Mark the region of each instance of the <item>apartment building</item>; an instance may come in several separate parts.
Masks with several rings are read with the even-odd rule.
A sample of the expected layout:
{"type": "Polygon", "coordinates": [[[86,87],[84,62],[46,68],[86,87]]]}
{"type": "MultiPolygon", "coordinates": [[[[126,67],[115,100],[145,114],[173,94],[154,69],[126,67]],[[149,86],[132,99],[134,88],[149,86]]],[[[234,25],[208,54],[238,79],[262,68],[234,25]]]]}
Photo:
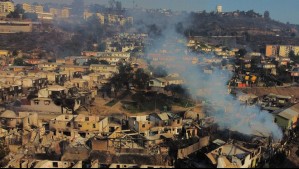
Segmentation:
{"type": "Polygon", "coordinates": [[[293,51],[294,51],[297,56],[299,53],[299,46],[283,45],[267,45],[266,48],[266,56],[269,57],[273,56],[288,57],[290,52],[293,51]]]}
{"type": "Polygon", "coordinates": [[[12,1],[8,0],[3,0],[1,1],[0,2],[0,15],[4,15],[9,14],[9,13],[14,11],[15,10],[14,3],[12,1]]]}

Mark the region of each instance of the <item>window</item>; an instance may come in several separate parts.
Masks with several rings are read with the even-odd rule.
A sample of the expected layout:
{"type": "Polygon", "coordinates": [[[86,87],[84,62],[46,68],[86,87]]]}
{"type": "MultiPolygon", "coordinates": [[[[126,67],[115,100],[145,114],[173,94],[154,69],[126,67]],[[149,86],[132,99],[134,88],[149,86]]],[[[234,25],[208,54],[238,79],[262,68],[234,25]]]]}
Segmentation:
{"type": "Polygon", "coordinates": [[[63,135],[67,136],[71,136],[71,132],[63,132],[63,135]]]}
{"type": "Polygon", "coordinates": [[[177,124],[180,124],[180,120],[177,120],[177,124]]]}
{"type": "Polygon", "coordinates": [[[53,162],[53,166],[54,168],[58,168],[58,162],[53,162]]]}
{"type": "Polygon", "coordinates": [[[34,102],[35,105],[39,105],[39,101],[37,100],[35,101],[34,102]]]}
{"type": "Polygon", "coordinates": [[[81,128],[83,126],[80,124],[78,124],[78,127],[81,128]]]}
{"type": "Polygon", "coordinates": [[[89,121],[89,117],[85,117],[85,121],[89,121]]]}
{"type": "Polygon", "coordinates": [[[51,101],[44,101],[44,105],[50,105],[51,101]]]}
{"type": "Polygon", "coordinates": [[[96,128],[96,124],[93,124],[93,128],[95,129],[96,128]]]}
{"type": "Polygon", "coordinates": [[[143,123],[142,128],[145,128],[145,124],[144,125],[143,123]]]}

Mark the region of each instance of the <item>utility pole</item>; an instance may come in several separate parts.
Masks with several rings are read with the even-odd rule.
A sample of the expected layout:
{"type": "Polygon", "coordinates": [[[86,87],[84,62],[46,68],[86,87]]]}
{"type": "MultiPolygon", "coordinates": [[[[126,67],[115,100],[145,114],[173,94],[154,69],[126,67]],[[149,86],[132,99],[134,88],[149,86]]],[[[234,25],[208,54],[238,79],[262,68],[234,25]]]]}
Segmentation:
{"type": "Polygon", "coordinates": [[[155,113],[157,109],[157,91],[155,94],[155,113]]]}

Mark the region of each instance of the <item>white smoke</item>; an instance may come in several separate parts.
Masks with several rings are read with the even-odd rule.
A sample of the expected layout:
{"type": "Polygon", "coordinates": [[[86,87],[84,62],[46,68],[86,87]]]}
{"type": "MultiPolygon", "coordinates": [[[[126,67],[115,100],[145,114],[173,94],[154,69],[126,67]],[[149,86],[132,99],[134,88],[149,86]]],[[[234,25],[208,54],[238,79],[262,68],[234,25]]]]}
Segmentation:
{"type": "MultiPolygon", "coordinates": [[[[221,128],[239,132],[248,135],[255,135],[268,137],[272,136],[274,140],[281,140],[283,136],[282,131],[274,121],[274,117],[269,113],[265,111],[261,111],[257,106],[245,106],[233,96],[228,93],[228,82],[231,78],[233,74],[227,70],[223,70],[215,66],[212,74],[206,74],[201,70],[202,66],[197,65],[193,65],[189,62],[183,61],[183,57],[187,55],[193,57],[197,57],[201,60],[204,58],[210,58],[215,57],[211,54],[206,54],[202,56],[199,56],[195,54],[187,53],[186,38],[175,31],[175,24],[169,24],[167,28],[163,32],[163,36],[154,41],[154,47],[149,49],[148,53],[153,53],[163,51],[167,53],[166,56],[172,56],[173,59],[166,61],[161,61],[162,64],[165,65],[169,73],[179,73],[185,81],[185,85],[184,87],[188,89],[193,98],[200,97],[209,102],[213,110],[209,115],[214,117],[217,123],[221,128]]],[[[176,21],[172,23],[177,23],[177,19],[176,21]]]]}

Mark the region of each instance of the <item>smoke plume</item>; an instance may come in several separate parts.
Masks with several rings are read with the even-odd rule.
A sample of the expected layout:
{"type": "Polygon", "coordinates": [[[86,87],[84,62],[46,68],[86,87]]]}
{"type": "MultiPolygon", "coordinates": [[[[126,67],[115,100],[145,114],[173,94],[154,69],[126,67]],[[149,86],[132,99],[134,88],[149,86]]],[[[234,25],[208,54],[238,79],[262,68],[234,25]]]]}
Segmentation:
{"type": "Polygon", "coordinates": [[[269,113],[265,111],[261,111],[259,107],[255,106],[246,106],[239,101],[228,92],[228,82],[231,78],[233,74],[229,71],[221,68],[217,66],[213,67],[213,74],[204,74],[203,69],[207,66],[204,62],[205,59],[211,59],[217,57],[212,54],[208,54],[200,55],[189,52],[186,46],[186,38],[182,34],[178,33],[180,27],[181,27],[191,23],[186,22],[187,18],[181,20],[174,17],[170,17],[166,26],[164,25],[160,27],[162,29],[162,35],[153,40],[153,45],[148,49],[148,53],[164,53],[163,56],[167,57],[171,56],[171,59],[163,59],[163,61],[157,61],[165,66],[169,73],[179,73],[181,77],[186,81],[184,86],[189,92],[193,98],[200,98],[205,101],[208,106],[213,110],[206,113],[210,116],[214,117],[220,128],[227,129],[248,135],[252,135],[268,137],[271,136],[275,140],[281,140],[283,135],[281,130],[274,121],[274,117],[269,113]],[[190,59],[194,57],[198,58],[200,60],[200,64],[192,65],[190,59]]]}

